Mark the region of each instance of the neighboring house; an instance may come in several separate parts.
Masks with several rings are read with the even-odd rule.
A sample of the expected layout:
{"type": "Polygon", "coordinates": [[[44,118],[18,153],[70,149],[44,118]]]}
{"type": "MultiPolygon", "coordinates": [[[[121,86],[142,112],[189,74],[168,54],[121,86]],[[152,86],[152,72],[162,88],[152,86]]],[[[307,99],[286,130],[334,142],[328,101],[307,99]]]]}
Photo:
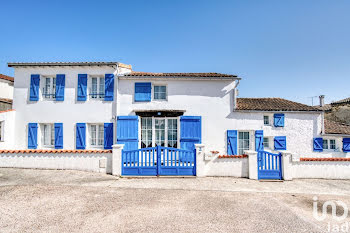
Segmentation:
{"type": "Polygon", "coordinates": [[[332,104],[326,105],[325,106],[325,115],[326,119],[327,119],[343,123],[350,125],[350,98],[347,98],[345,99],[330,103],[332,104]]]}
{"type": "Polygon", "coordinates": [[[8,110],[12,108],[13,90],[14,78],[6,75],[0,74],[0,111],[8,110]]]}
{"type": "MultiPolygon", "coordinates": [[[[296,155],[307,157],[338,157],[344,157],[339,140],[344,137],[350,137],[348,133],[335,135],[324,132],[323,112],[313,107],[279,98],[237,98],[237,88],[240,78],[235,75],[215,73],[153,73],[132,71],[131,66],[116,62],[76,62],[72,63],[8,63],[9,67],[15,68],[15,78],[13,107],[16,111],[14,123],[14,136],[16,140],[12,145],[14,149],[111,149],[113,144],[125,144],[124,150],[135,150],[141,148],[160,146],[193,150],[195,144],[206,144],[206,151],[217,151],[222,154],[241,155],[247,150],[261,150],[282,151],[287,150],[296,155]],[[336,149],[323,150],[323,138],[333,137],[338,139],[336,149]]],[[[350,147],[350,142],[344,141],[345,148],[350,147]]]]}

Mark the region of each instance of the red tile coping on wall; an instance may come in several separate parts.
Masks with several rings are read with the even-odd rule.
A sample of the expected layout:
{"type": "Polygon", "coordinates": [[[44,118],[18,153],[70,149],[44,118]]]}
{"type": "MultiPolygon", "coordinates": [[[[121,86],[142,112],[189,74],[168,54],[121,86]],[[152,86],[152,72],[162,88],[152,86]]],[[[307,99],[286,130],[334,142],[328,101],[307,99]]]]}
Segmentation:
{"type": "Polygon", "coordinates": [[[249,156],[245,155],[220,155],[217,157],[221,159],[222,158],[245,158],[249,156]]]}
{"type": "Polygon", "coordinates": [[[26,154],[33,153],[70,153],[112,153],[112,150],[55,150],[57,149],[50,150],[32,149],[29,149],[25,150],[0,150],[0,154],[9,153],[22,153],[26,154]]]}
{"type": "Polygon", "coordinates": [[[16,111],[14,109],[10,109],[8,110],[0,111],[0,113],[10,112],[11,111],[16,111]]]}
{"type": "Polygon", "coordinates": [[[350,158],[300,158],[300,161],[350,161],[350,158]]]}

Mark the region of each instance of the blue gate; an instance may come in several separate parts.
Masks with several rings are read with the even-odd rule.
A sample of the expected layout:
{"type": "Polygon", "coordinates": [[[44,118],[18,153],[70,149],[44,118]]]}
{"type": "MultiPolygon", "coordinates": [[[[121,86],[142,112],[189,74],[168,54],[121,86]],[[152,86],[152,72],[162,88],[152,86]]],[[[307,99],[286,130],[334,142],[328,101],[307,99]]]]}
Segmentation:
{"type": "Polygon", "coordinates": [[[258,156],[257,154],[258,162],[258,179],[277,179],[281,180],[282,178],[282,164],[281,153],[277,154],[274,154],[269,152],[263,151],[258,151],[258,156]]]}
{"type": "Polygon", "coordinates": [[[134,150],[122,151],[122,175],[139,176],[147,176],[168,175],[175,176],[179,175],[184,176],[192,176],[196,175],[196,163],[195,165],[196,157],[196,151],[187,150],[165,147],[158,146],[156,147],[145,148],[134,150]]]}

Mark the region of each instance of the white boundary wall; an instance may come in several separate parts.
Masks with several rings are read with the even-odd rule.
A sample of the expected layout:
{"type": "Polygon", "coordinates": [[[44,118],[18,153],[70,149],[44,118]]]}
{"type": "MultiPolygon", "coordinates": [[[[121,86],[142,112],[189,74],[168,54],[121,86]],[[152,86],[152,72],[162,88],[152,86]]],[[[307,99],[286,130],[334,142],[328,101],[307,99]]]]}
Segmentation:
{"type": "Polygon", "coordinates": [[[293,178],[299,178],[332,179],[350,179],[350,161],[302,161],[298,162],[294,162],[292,165],[293,178]]]}
{"type": "Polygon", "coordinates": [[[3,134],[3,140],[0,141],[0,149],[12,149],[14,145],[15,139],[15,116],[16,112],[11,110],[6,110],[8,111],[0,112],[0,123],[1,121],[3,125],[3,129],[1,129],[3,134]]]}
{"type": "Polygon", "coordinates": [[[0,167],[11,168],[23,168],[46,169],[60,169],[64,170],[66,169],[77,170],[90,171],[104,173],[112,173],[112,162],[111,164],[112,153],[61,153],[0,153],[0,167]]]}

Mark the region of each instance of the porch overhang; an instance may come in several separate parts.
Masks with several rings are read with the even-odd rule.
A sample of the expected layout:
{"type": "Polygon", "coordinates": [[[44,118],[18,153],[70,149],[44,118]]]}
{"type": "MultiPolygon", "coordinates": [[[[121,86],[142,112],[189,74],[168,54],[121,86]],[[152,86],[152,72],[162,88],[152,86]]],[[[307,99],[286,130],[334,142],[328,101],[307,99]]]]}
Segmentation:
{"type": "Polygon", "coordinates": [[[181,116],[187,111],[185,110],[171,110],[163,109],[151,110],[147,110],[137,109],[139,110],[134,110],[135,114],[141,117],[176,117],[181,116]]]}

